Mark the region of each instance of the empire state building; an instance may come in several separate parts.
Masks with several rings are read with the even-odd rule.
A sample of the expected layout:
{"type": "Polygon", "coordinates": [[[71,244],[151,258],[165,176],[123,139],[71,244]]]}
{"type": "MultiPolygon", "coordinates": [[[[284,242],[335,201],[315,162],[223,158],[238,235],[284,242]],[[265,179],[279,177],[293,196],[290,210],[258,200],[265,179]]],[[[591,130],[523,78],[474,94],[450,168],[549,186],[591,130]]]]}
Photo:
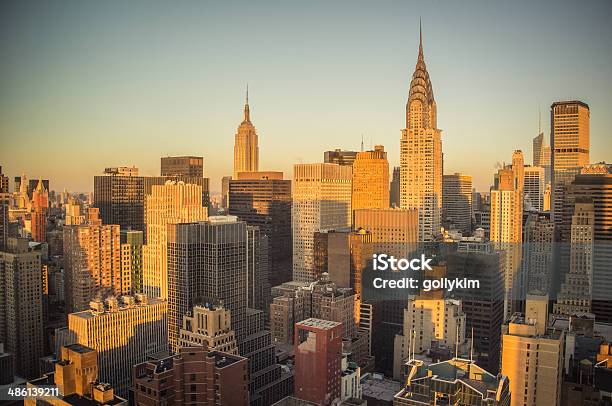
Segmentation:
{"type": "Polygon", "coordinates": [[[408,100],[406,106],[406,128],[402,130],[402,136],[400,142],[400,208],[418,209],[419,219],[419,241],[431,241],[440,233],[442,201],[442,152],[441,131],[437,127],[436,104],[431,83],[424,59],[422,39],[421,32],[417,64],[411,80],[408,100]]]}
{"type": "Polygon", "coordinates": [[[250,119],[250,114],[248,98],[248,89],[247,87],[246,100],[244,108],[244,119],[238,128],[235,136],[234,153],[233,179],[238,179],[238,173],[243,172],[258,172],[259,158],[258,137],[255,128],[250,119]]]}

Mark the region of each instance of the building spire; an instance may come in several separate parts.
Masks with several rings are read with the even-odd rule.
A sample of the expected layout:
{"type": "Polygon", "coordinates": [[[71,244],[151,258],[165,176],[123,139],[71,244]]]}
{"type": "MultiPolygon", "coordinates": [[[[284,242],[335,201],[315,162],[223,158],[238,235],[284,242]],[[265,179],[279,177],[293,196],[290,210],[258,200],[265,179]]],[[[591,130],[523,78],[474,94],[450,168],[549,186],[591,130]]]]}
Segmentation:
{"type": "Polygon", "coordinates": [[[247,82],[246,91],[246,97],[244,109],[244,122],[250,122],[250,116],[249,101],[248,84],[247,82]]]}
{"type": "Polygon", "coordinates": [[[420,38],[419,47],[419,58],[421,61],[424,57],[423,56],[423,51],[422,32],[422,26],[421,17],[419,20],[419,34],[420,38]]]}

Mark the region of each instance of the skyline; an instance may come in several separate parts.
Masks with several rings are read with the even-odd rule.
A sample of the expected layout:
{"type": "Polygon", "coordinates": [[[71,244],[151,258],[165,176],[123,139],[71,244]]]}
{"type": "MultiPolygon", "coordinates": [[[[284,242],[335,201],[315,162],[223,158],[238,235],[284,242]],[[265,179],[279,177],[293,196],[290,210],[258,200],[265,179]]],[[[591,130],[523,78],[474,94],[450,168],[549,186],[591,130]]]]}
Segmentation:
{"type": "Polygon", "coordinates": [[[422,20],[424,53],[438,105],[438,127],[442,129],[445,174],[460,172],[473,176],[475,189],[485,192],[492,183],[496,162],[510,162],[512,150],[523,149],[527,163],[531,163],[531,142],[538,132],[538,109],[548,145],[549,107],[556,100],[579,99],[589,104],[591,113],[591,162],[602,161],[612,148],[612,118],[604,113],[612,107],[612,29],[604,23],[612,16],[612,5],[601,1],[588,9],[569,2],[553,10],[541,4],[527,6],[474,4],[477,13],[452,3],[437,6],[388,2],[382,10],[370,4],[354,9],[322,4],[244,5],[238,14],[223,5],[184,3],[181,8],[158,3],[146,8],[116,4],[83,4],[66,2],[53,4],[1,4],[0,51],[9,57],[0,62],[0,140],[0,162],[8,176],[49,177],[52,190],[93,191],[93,177],[109,166],[137,165],[143,175],[159,175],[159,157],[170,155],[203,155],[205,176],[211,178],[211,191],[219,192],[221,177],[232,173],[232,154],[235,132],[242,119],[245,86],[249,82],[251,116],[260,140],[260,170],[279,170],[292,180],[292,164],[323,162],[323,151],[337,148],[358,150],[363,133],[366,149],[382,143],[389,155],[390,167],[399,166],[399,145],[411,75],[417,60],[419,16],[422,20]],[[235,21],[237,30],[226,30],[221,21],[235,21]],[[490,19],[507,11],[514,18],[490,19]],[[252,20],[259,26],[247,37],[252,20]],[[274,20],[281,26],[276,31],[271,27],[274,20]],[[485,159],[471,159],[475,151],[485,159]],[[493,132],[497,138],[487,146],[493,132]],[[95,142],[108,139],[108,146],[95,142]]]}

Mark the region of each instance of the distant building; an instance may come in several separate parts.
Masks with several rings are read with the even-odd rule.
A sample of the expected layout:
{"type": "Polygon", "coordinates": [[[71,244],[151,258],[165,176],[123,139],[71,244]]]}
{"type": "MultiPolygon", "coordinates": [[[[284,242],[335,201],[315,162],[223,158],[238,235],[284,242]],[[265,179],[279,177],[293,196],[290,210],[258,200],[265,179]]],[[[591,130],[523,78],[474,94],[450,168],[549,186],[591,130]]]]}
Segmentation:
{"type": "Polygon", "coordinates": [[[78,344],[73,344],[61,347],[61,352],[55,365],[54,372],[45,375],[41,378],[33,380],[27,383],[27,387],[32,389],[56,386],[59,391],[59,396],[47,397],[43,400],[35,397],[28,397],[24,399],[24,405],[29,406],[38,405],[42,403],[61,406],[97,406],[101,405],[128,406],[128,401],[115,395],[113,387],[106,383],[100,383],[98,379],[99,371],[98,354],[94,349],[78,344]]]}
{"type": "Polygon", "coordinates": [[[2,170],[2,166],[0,166],[0,193],[9,193],[9,178],[5,175],[3,174],[2,170]]]}
{"type": "Polygon", "coordinates": [[[294,164],[293,200],[292,211],[293,252],[293,280],[309,282],[316,280],[313,258],[314,242],[314,232],[329,229],[341,230],[351,228],[351,189],[352,167],[325,163],[316,164],[294,164]]]}
{"type": "Polygon", "coordinates": [[[531,166],[527,166],[524,170],[525,177],[524,184],[524,197],[526,205],[528,204],[532,210],[539,211],[544,211],[544,197],[546,185],[545,180],[545,173],[543,167],[531,166]]]}
{"type": "Polygon", "coordinates": [[[465,235],[471,233],[473,212],[472,203],[472,177],[469,175],[456,173],[449,175],[443,175],[443,213],[444,223],[450,228],[454,227],[461,231],[465,235]]]}
{"type": "Polygon", "coordinates": [[[144,231],[144,178],[138,175],[138,168],[134,167],[118,167],[116,168],[105,168],[103,175],[98,176],[94,176],[94,206],[100,209],[100,218],[104,224],[115,224],[120,226],[120,228],[144,231]]]}
{"type": "Polygon", "coordinates": [[[32,199],[31,203],[32,207],[31,218],[31,222],[32,240],[36,242],[46,242],[46,222],[48,213],[49,205],[48,191],[44,187],[42,179],[40,179],[36,188],[32,193],[32,199]]]}
{"type": "Polygon", "coordinates": [[[200,346],[180,348],[177,354],[157,360],[147,361],[134,366],[133,371],[134,380],[133,384],[134,402],[136,406],[195,404],[206,406],[221,405],[247,405],[249,401],[247,371],[248,359],[232,354],[210,350],[205,346],[200,346]]]}
{"type": "Polygon", "coordinates": [[[204,170],[203,169],[203,157],[193,156],[169,156],[161,158],[161,176],[176,176],[199,177],[203,177],[204,170]]]}
{"type": "Polygon", "coordinates": [[[339,149],[336,149],[332,151],[324,151],[324,163],[331,163],[340,165],[345,166],[352,166],[357,156],[358,152],[354,151],[347,151],[339,149]]]}
{"type": "Polygon", "coordinates": [[[400,167],[394,167],[393,169],[392,178],[390,184],[390,207],[400,207],[400,167]]]}
{"type": "Polygon", "coordinates": [[[382,145],[376,145],[373,151],[364,151],[357,153],[355,161],[353,162],[352,183],[352,201],[351,206],[353,210],[364,208],[380,208],[385,209],[390,207],[389,198],[389,164],[387,159],[387,155],[382,145]]]}
{"type": "Polygon", "coordinates": [[[38,376],[38,359],[43,356],[44,343],[43,330],[43,316],[41,255],[39,251],[31,250],[26,239],[9,238],[6,248],[0,252],[0,343],[5,343],[5,351],[13,355],[16,374],[26,378],[32,378],[38,376]]]}
{"type": "Polygon", "coordinates": [[[319,404],[330,403],[334,400],[341,397],[341,382],[342,338],[342,323],[314,318],[310,318],[295,324],[295,344],[294,397],[319,404]]]}
{"type": "Polygon", "coordinates": [[[283,172],[244,172],[238,174],[238,178],[229,181],[229,215],[237,215],[239,219],[250,225],[259,227],[260,231],[268,237],[268,259],[270,284],[275,285],[291,280],[292,258],[291,205],[292,200],[291,193],[291,180],[283,180],[283,172]]]}
{"type": "Polygon", "coordinates": [[[167,350],[168,346],[166,325],[167,325],[167,302],[156,298],[148,298],[140,293],[133,296],[123,296],[119,299],[111,297],[103,301],[92,301],[90,310],[69,314],[68,319],[68,330],[76,343],[95,349],[98,354],[100,377],[103,381],[110,383],[120,395],[127,396],[131,381],[132,366],[145,361],[148,355],[167,350]]]}
{"type": "Polygon", "coordinates": [[[238,128],[235,136],[234,151],[233,179],[237,179],[240,172],[255,172],[259,170],[259,157],[258,136],[255,128],[250,119],[250,111],[248,97],[248,90],[247,88],[246,100],[244,108],[244,118],[238,128]]]}
{"type": "Polygon", "coordinates": [[[143,293],[143,231],[138,231],[120,230],[122,281],[130,281],[129,291],[132,293],[143,293]]]}
{"type": "Polygon", "coordinates": [[[532,165],[536,167],[541,167],[544,171],[544,178],[546,184],[550,183],[551,179],[551,149],[549,145],[546,145],[545,137],[543,132],[540,132],[538,136],[533,139],[533,156],[532,165]]]}
{"type": "Polygon", "coordinates": [[[532,212],[527,215],[523,229],[523,260],[521,270],[522,278],[520,282],[520,297],[524,298],[527,293],[535,290],[546,293],[552,292],[553,284],[553,262],[554,224],[550,218],[550,213],[544,213],[532,212]]]}

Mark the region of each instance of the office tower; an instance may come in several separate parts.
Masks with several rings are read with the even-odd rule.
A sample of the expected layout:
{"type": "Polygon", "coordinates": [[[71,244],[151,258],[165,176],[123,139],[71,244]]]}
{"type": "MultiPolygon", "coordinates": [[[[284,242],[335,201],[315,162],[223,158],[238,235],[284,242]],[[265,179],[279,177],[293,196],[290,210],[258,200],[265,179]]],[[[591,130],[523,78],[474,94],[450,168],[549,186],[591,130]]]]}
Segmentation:
{"type": "Polygon", "coordinates": [[[9,233],[9,215],[10,195],[7,193],[0,193],[0,250],[3,250],[6,246],[9,233]]]}
{"type": "Polygon", "coordinates": [[[565,279],[557,296],[557,302],[554,306],[553,313],[571,316],[577,313],[591,313],[592,284],[593,272],[594,234],[595,210],[592,199],[585,197],[579,197],[574,200],[574,210],[571,224],[569,254],[569,272],[565,274],[565,279]]]}
{"type": "Polygon", "coordinates": [[[517,298],[515,286],[520,268],[522,236],[522,191],[514,186],[520,186],[520,171],[505,169],[500,169],[498,173],[499,180],[497,188],[491,190],[490,240],[495,243],[497,248],[506,250],[505,261],[505,299],[504,303],[506,318],[512,314],[512,307],[517,298]]]}
{"type": "Polygon", "coordinates": [[[395,336],[394,347],[394,354],[393,377],[397,380],[401,380],[402,368],[406,361],[410,361],[409,352],[416,354],[428,353],[434,348],[444,347],[456,352],[456,345],[464,346],[466,342],[466,316],[463,312],[461,301],[434,297],[427,298],[410,298],[404,311],[403,333],[395,336]]]}
{"type": "Polygon", "coordinates": [[[46,219],[49,206],[48,197],[48,191],[44,189],[42,179],[40,179],[36,188],[33,192],[31,204],[32,205],[31,220],[32,240],[36,242],[46,242],[46,219]]]}
{"type": "Polygon", "coordinates": [[[71,199],[64,205],[65,219],[64,225],[82,225],[85,221],[85,217],[81,211],[81,205],[77,202],[76,202],[71,199]]]}
{"type": "Polygon", "coordinates": [[[293,200],[292,209],[293,257],[293,279],[297,281],[304,281],[309,282],[316,279],[313,262],[314,232],[326,229],[342,229],[349,228],[351,223],[351,189],[352,167],[335,164],[318,163],[314,164],[294,164],[293,200]]]}
{"type": "Polygon", "coordinates": [[[172,405],[200,405],[204,406],[225,405],[247,405],[249,401],[247,382],[247,359],[239,356],[208,349],[206,346],[182,347],[177,354],[160,359],[150,360],[134,366],[133,371],[134,380],[133,384],[134,402],[135,406],[172,405]]]}
{"type": "Polygon", "coordinates": [[[400,207],[400,167],[394,167],[393,170],[392,179],[390,185],[390,207],[400,207]]]}
{"type": "Polygon", "coordinates": [[[232,327],[239,341],[245,336],[248,328],[245,324],[248,299],[247,291],[259,282],[249,277],[249,263],[256,253],[250,252],[248,225],[232,216],[212,216],[207,221],[195,223],[169,224],[167,240],[168,248],[168,269],[169,343],[172,350],[176,351],[178,345],[179,333],[183,318],[191,310],[194,305],[222,301],[224,306],[231,312],[232,327]]]}
{"type": "Polygon", "coordinates": [[[89,301],[97,295],[129,294],[130,281],[125,279],[122,270],[122,258],[120,238],[120,229],[118,225],[101,225],[93,217],[88,224],[65,226],[63,232],[64,265],[65,271],[65,291],[67,311],[72,312],[82,311],[88,308],[89,301]]]}
{"type": "Polygon", "coordinates": [[[543,132],[540,132],[538,136],[533,139],[533,158],[532,165],[536,167],[540,167],[544,169],[544,180],[546,184],[550,183],[551,179],[551,147],[545,144],[545,138],[543,132]]]}
{"type": "Polygon", "coordinates": [[[174,176],[197,177],[203,177],[203,157],[193,156],[171,156],[161,158],[161,176],[174,176]]]}
{"type": "MultiPolygon", "coordinates": [[[[373,253],[383,253],[400,258],[409,258],[417,248],[419,230],[418,211],[414,209],[359,209],[354,212],[354,226],[357,230],[362,229],[368,231],[372,237],[368,249],[373,253]]],[[[398,300],[390,301],[373,302],[372,350],[376,361],[377,368],[391,374],[392,370],[394,349],[393,343],[395,335],[401,333],[403,326],[403,310],[406,305],[405,301],[398,300]]]]}
{"type": "Polygon", "coordinates": [[[400,208],[419,209],[419,241],[430,241],[440,233],[442,202],[442,149],[441,132],[437,127],[437,114],[432,85],[425,65],[421,34],[417,64],[411,81],[408,101],[406,107],[406,127],[402,132],[400,144],[400,208]]]}
{"type": "Polygon", "coordinates": [[[151,194],[146,196],[146,207],[145,216],[147,244],[143,246],[143,292],[149,296],[154,297],[168,298],[167,242],[169,224],[192,222],[207,219],[207,209],[201,205],[202,187],[194,184],[186,184],[182,182],[167,181],[162,185],[152,185],[151,194]]]}
{"type": "Polygon", "coordinates": [[[5,175],[3,174],[2,170],[2,166],[0,166],[0,193],[9,193],[9,178],[5,175]]]}
{"type": "Polygon", "coordinates": [[[405,365],[407,378],[403,388],[394,396],[393,405],[398,406],[422,404],[436,405],[452,402],[457,405],[466,406],[490,405],[495,406],[509,406],[511,397],[514,401],[514,391],[511,394],[508,377],[491,373],[477,365],[472,360],[453,358],[454,359],[428,365],[422,360],[412,359],[405,365]]]}
{"type": "Polygon", "coordinates": [[[76,343],[89,347],[97,351],[99,363],[100,378],[105,382],[110,383],[121,396],[126,396],[130,387],[132,366],[145,361],[147,356],[167,349],[167,302],[158,298],[149,298],[141,293],[133,296],[109,297],[105,301],[95,300],[90,303],[90,309],[68,315],[68,328],[76,343]]]}
{"type": "Polygon", "coordinates": [[[533,210],[540,211],[544,211],[545,176],[544,168],[536,166],[528,166],[524,168],[524,199],[527,207],[529,207],[533,210]]]}
{"type": "Polygon", "coordinates": [[[242,122],[239,126],[235,135],[233,177],[235,180],[240,172],[257,172],[259,167],[259,159],[258,136],[255,128],[250,119],[250,114],[248,98],[248,90],[247,88],[246,100],[244,108],[244,118],[242,122]]]}
{"type": "Polygon", "coordinates": [[[512,163],[511,168],[513,173],[514,181],[514,189],[522,193],[524,192],[525,169],[524,158],[521,150],[514,150],[512,157],[512,163]]]}
{"type": "MultiPolygon", "coordinates": [[[[567,188],[563,208],[563,223],[558,227],[560,244],[562,248],[567,248],[571,241],[571,220],[574,213],[575,201],[584,198],[591,199],[594,207],[594,233],[592,285],[592,311],[596,316],[598,321],[612,323],[612,277],[609,271],[612,260],[612,237],[610,231],[612,227],[612,165],[603,163],[586,166],[567,188]]],[[[565,265],[560,271],[567,272],[565,265]]],[[[565,262],[569,265],[569,256],[565,262]]],[[[563,273],[558,277],[563,280],[563,273]]],[[[566,253],[569,255],[569,248],[566,253]]]]}
{"type": "Polygon", "coordinates": [[[227,210],[229,206],[229,184],[233,177],[229,176],[226,176],[222,177],[222,209],[227,210]]]}
{"type": "Polygon", "coordinates": [[[295,354],[294,385],[294,397],[318,404],[331,401],[341,396],[341,370],[342,348],[342,323],[314,318],[310,318],[295,324],[295,338],[294,342],[295,354]]]}
{"type": "Polygon", "coordinates": [[[179,347],[187,347],[196,345],[208,347],[208,349],[236,355],[238,354],[237,344],[234,331],[231,326],[231,318],[230,311],[226,309],[221,305],[215,305],[211,303],[207,303],[203,305],[195,305],[190,313],[183,317],[182,327],[179,332],[179,347]]]}
{"type": "Polygon", "coordinates": [[[94,349],[78,344],[73,344],[62,347],[57,361],[54,365],[54,371],[27,383],[27,387],[35,392],[39,390],[44,393],[51,386],[56,386],[59,391],[59,395],[46,397],[43,399],[35,397],[28,397],[24,399],[24,405],[34,406],[42,403],[46,404],[68,406],[97,406],[102,405],[127,406],[129,401],[115,395],[113,386],[98,381],[99,369],[97,353],[94,349]]]}
{"type": "Polygon", "coordinates": [[[291,206],[291,180],[283,180],[283,172],[244,172],[238,174],[238,178],[229,181],[229,214],[237,216],[241,220],[252,226],[258,226],[260,231],[268,237],[269,284],[275,286],[291,279],[292,259],[291,206]]]}
{"type": "Polygon", "coordinates": [[[373,151],[366,151],[358,152],[353,163],[352,186],[352,210],[364,208],[380,208],[384,209],[389,208],[389,164],[387,160],[387,155],[382,145],[376,145],[373,151]]]}
{"type": "Polygon", "coordinates": [[[132,293],[143,293],[143,231],[120,230],[121,257],[122,279],[122,284],[126,284],[129,280],[129,289],[122,289],[122,293],[128,291],[132,293]]]}
{"type": "Polygon", "coordinates": [[[550,141],[551,149],[551,177],[552,191],[551,208],[553,221],[557,227],[563,223],[563,205],[565,188],[574,178],[576,174],[580,172],[580,168],[589,164],[590,150],[590,111],[588,105],[580,101],[561,101],[551,104],[551,137],[550,141]]]}
{"type": "Polygon", "coordinates": [[[463,233],[468,234],[471,232],[473,207],[472,209],[472,177],[469,175],[458,173],[443,176],[443,213],[444,223],[448,225],[451,229],[455,227],[463,233]]]}
{"type": "Polygon", "coordinates": [[[128,229],[144,231],[144,197],[145,197],[143,177],[138,176],[138,168],[134,167],[119,167],[115,168],[105,168],[103,175],[98,176],[94,176],[94,185],[93,206],[99,208],[100,212],[100,216],[103,224],[114,224],[118,225],[123,229],[128,229]]]}
{"type": "Polygon", "coordinates": [[[512,397],[511,406],[526,405],[530,406],[560,404],[561,388],[564,361],[563,357],[565,342],[565,331],[548,327],[548,295],[528,295],[526,299],[526,309],[524,314],[515,313],[508,323],[503,326],[501,373],[509,378],[512,397]]]}
{"type": "Polygon", "coordinates": [[[41,252],[29,249],[28,239],[9,238],[5,249],[0,252],[0,341],[6,345],[6,352],[13,354],[16,374],[28,378],[38,377],[38,366],[39,358],[43,356],[43,324],[42,291],[41,252]]]}
{"type": "Polygon", "coordinates": [[[551,195],[552,193],[550,181],[549,183],[547,183],[545,188],[543,200],[543,211],[547,211],[550,212],[551,210],[551,195]]]}
{"type": "Polygon", "coordinates": [[[550,213],[542,213],[530,212],[527,216],[524,224],[522,276],[521,287],[521,297],[525,297],[526,292],[539,291],[545,293],[550,293],[553,286],[553,254],[554,232],[554,224],[550,218],[550,213]]]}
{"type": "Polygon", "coordinates": [[[331,151],[324,151],[324,163],[331,163],[340,165],[345,166],[352,166],[357,156],[358,152],[338,149],[331,151]]]}
{"type": "Polygon", "coordinates": [[[492,244],[485,243],[460,242],[456,251],[446,256],[446,277],[450,279],[458,278],[479,279],[481,286],[479,290],[463,289],[453,290],[452,297],[461,301],[463,312],[466,316],[466,331],[472,336],[474,356],[478,365],[496,374],[499,368],[500,344],[501,337],[500,332],[504,317],[504,252],[495,250],[492,244]]]}

